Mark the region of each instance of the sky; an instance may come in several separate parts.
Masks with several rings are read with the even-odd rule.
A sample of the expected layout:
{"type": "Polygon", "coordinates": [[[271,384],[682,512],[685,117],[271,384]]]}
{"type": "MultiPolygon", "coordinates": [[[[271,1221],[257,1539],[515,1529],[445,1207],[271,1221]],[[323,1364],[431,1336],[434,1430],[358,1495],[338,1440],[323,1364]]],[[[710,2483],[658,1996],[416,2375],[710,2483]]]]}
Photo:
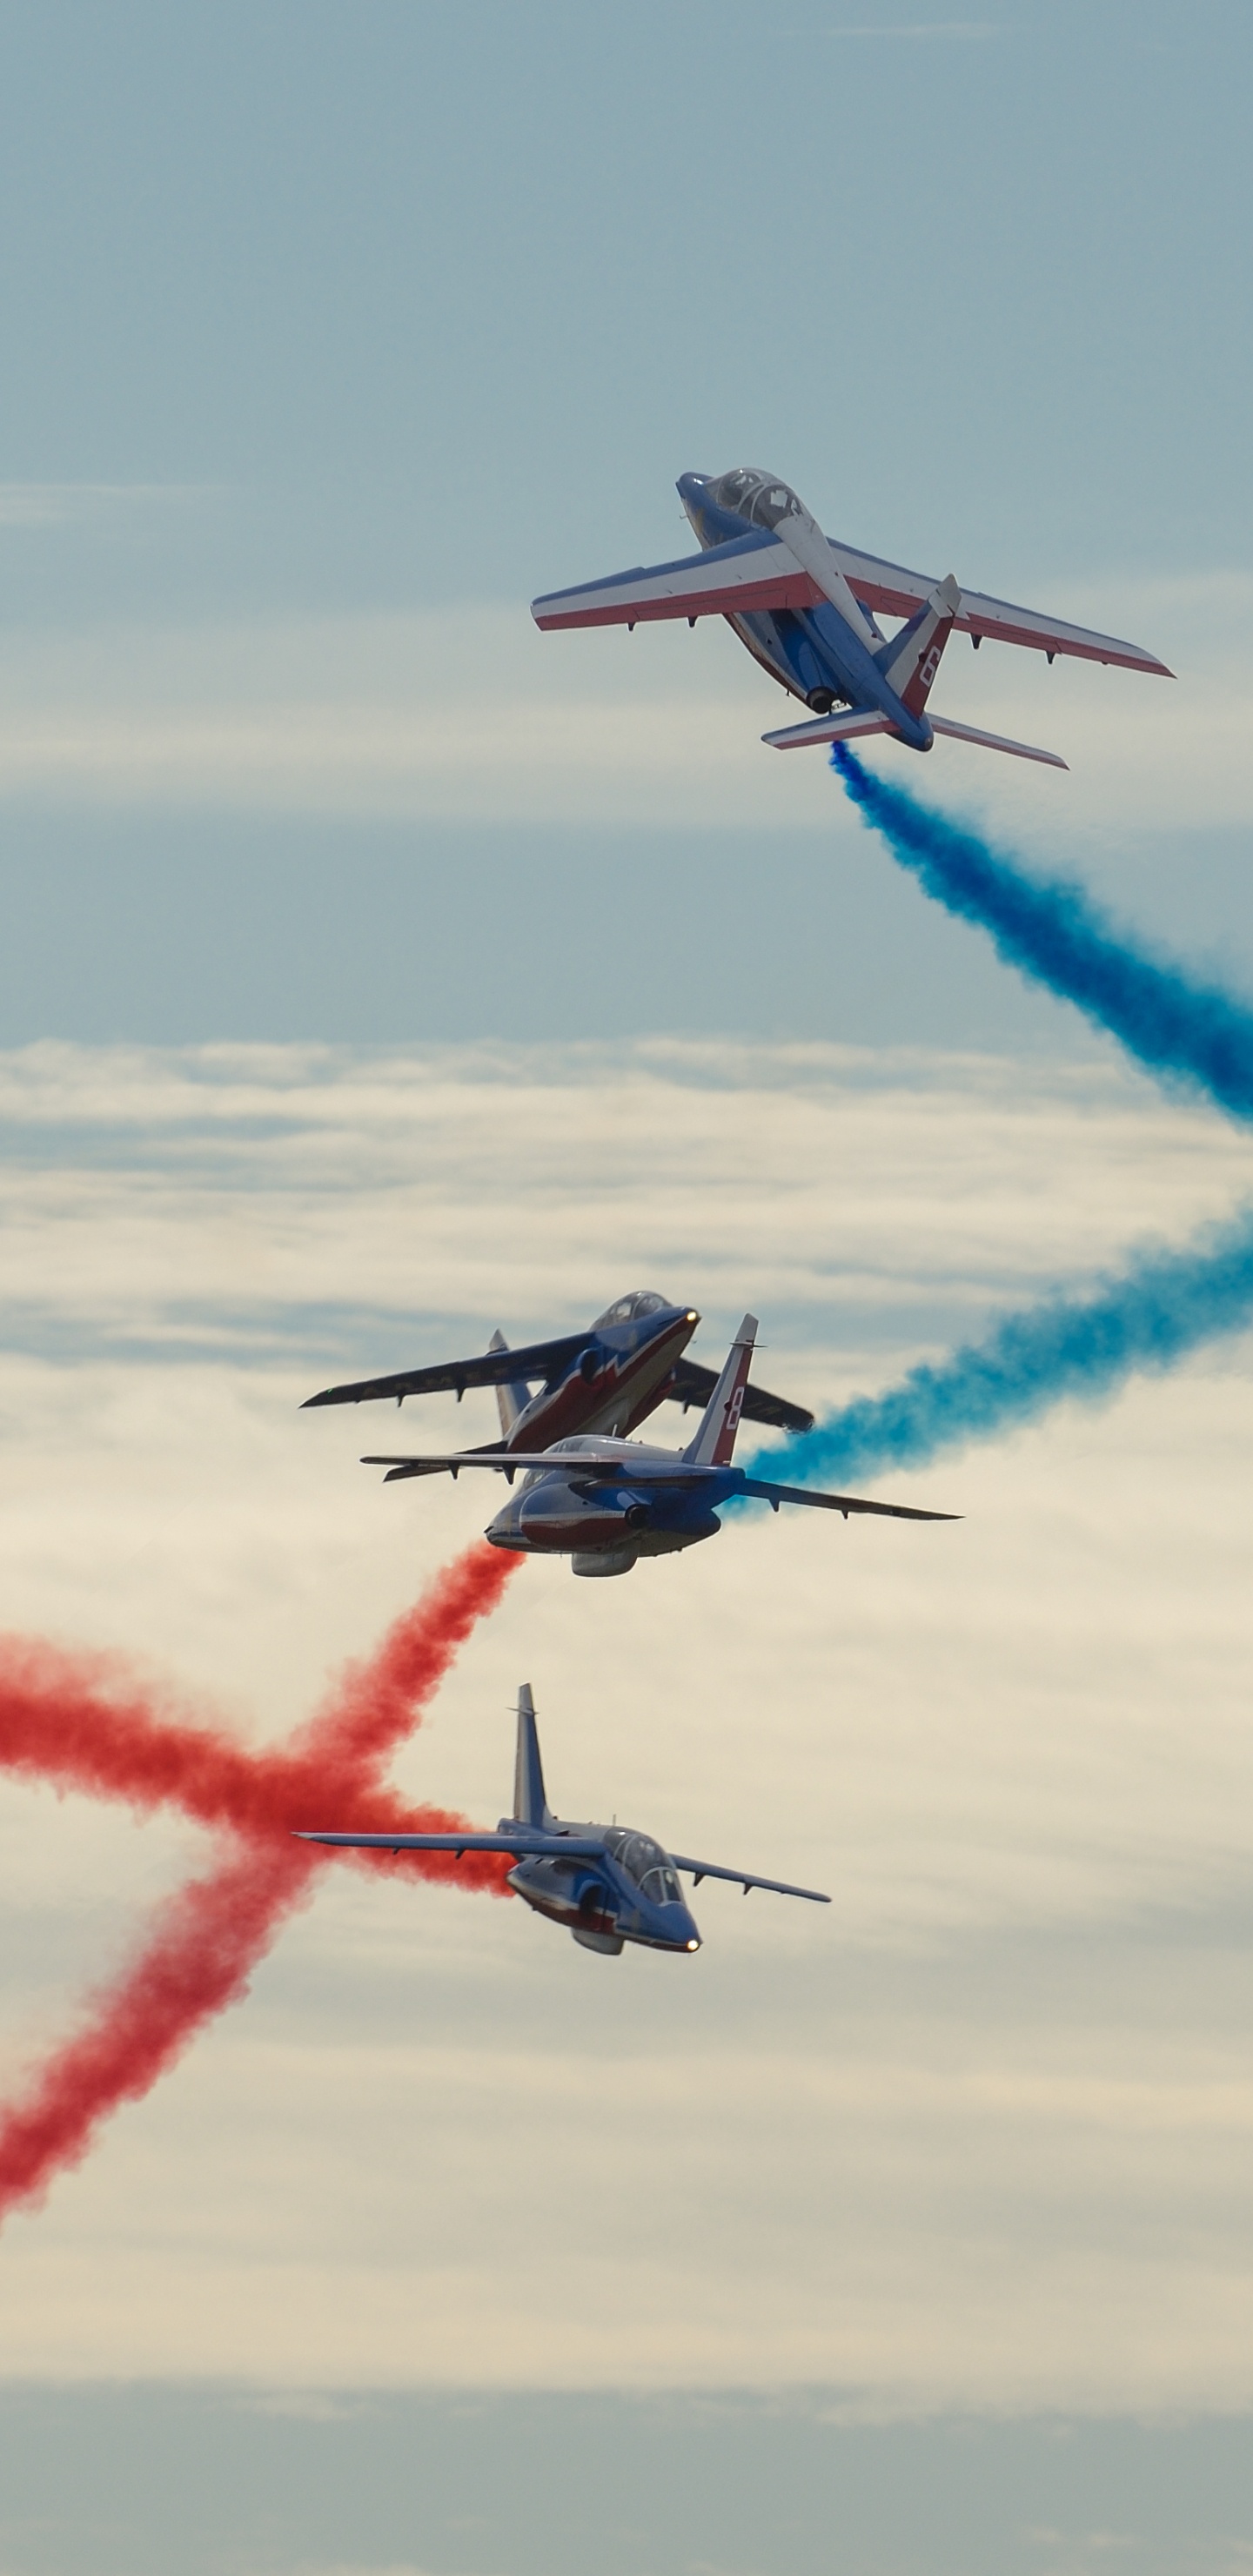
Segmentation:
{"type": "MultiPolygon", "coordinates": [[[[1249,1195],[1243,1131],[1146,1077],[899,876],[818,755],[780,762],[760,744],[778,697],[721,625],[539,637],[531,595],[685,549],[676,476],[758,461],[787,476],[832,535],[1147,644],[1173,681],[953,646],[936,705],[1062,752],[1065,774],[938,744],[925,769],[885,745],[878,765],[1042,869],[1080,881],[1143,940],[1253,990],[1247,122],[1253,31],[1236,1],[974,0],[970,19],[880,0],[633,7],[344,0],[0,0],[0,1533],[5,1629],[129,1655],[255,1743],[278,1741],[487,1518],[472,1482],[386,1491],[357,1458],[381,1424],[296,1408],[326,1381],[575,1327],[633,1284],[693,1300],[711,1361],[748,1306],[763,1317],[762,1377],[821,1410],[987,1329],[1006,1310],[1229,1216],[1249,1195]]],[[[965,1515],[953,1529],[739,1514],[712,1544],[604,1586],[526,1565],[394,1765],[404,1789],[492,1821],[510,1797],[512,1696],[534,1684],[554,1800],[833,1894],[823,1912],[702,1885],[700,1959],[591,1958],[514,1905],[328,1871],[232,2011],[0,2240],[0,2576],[551,2576],[1014,2571],[1222,2576],[1253,2547],[1249,2011],[1249,1341],[874,1487],[965,1515]]],[[[49,2046],[206,1849],[201,1835],[0,1780],[0,2090],[49,2046]]],[[[490,1399],[422,1410],[430,1443],[492,1435],[490,1399]]]]}

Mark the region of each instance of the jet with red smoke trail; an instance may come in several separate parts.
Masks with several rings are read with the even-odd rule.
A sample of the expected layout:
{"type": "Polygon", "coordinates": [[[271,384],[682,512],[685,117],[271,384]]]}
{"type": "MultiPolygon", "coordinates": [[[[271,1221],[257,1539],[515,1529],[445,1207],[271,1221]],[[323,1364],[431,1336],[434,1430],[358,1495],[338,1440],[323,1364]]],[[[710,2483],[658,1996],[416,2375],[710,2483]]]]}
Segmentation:
{"type": "Polygon", "coordinates": [[[953,574],[940,581],[828,538],[793,489],[759,468],[737,468],[718,476],[684,473],[676,487],[702,550],[698,555],[634,569],[532,601],[532,616],[544,631],[684,618],[721,615],[767,674],[811,710],[809,721],[764,734],[763,741],[780,750],[886,734],[919,752],[929,751],[937,733],[1065,769],[1059,755],[933,713],[927,704],[947,641],[954,631],[967,631],[976,650],[986,638],[1043,651],[1051,664],[1058,653],[1171,677],[1166,666],[1145,648],[959,587],[953,574]],[[877,621],[883,614],[905,622],[889,637],[877,621]]]}
{"type": "Polygon", "coordinates": [[[362,1463],[384,1466],[387,1481],[479,1468],[523,1479],[520,1489],[484,1533],[495,1547],[527,1554],[570,1555],[575,1575],[614,1576],[631,1571],[639,1557],[675,1553],[719,1533],[718,1506],[740,1498],[767,1500],[776,1512],[782,1503],[915,1521],[951,1520],[955,1515],[781,1484],[750,1475],[732,1463],[736,1431],[745,1412],[758,1319],[746,1314],[693,1439],[678,1453],[619,1438],[585,1435],[560,1439],[547,1448],[368,1457],[362,1463]]]}
{"type": "Polygon", "coordinates": [[[514,1808],[493,1833],[356,1833],[348,1831],[302,1832],[298,1839],[332,1846],[390,1852],[493,1853],[515,1858],[507,1883],[532,1909],[571,1932],[577,1943],[600,1953],[620,1954],[627,1942],[663,1951],[693,1953],[701,1947],[699,1932],[679,1886],[679,1874],[732,1881],[746,1893],[753,1887],[814,1902],[830,1903],[824,1893],[669,1852],[652,1837],[629,1827],[563,1822],[548,1807],[531,1687],[524,1683],[518,1692],[514,1808]]]}
{"type": "MultiPolygon", "coordinates": [[[[495,1387],[502,1438],[474,1445],[473,1457],[543,1450],[559,1440],[583,1433],[625,1438],[665,1400],[688,1408],[708,1404],[717,1383],[716,1373],[686,1357],[687,1345],[701,1319],[696,1309],[676,1306],[655,1291],[636,1290],[620,1297],[585,1329],[511,1350],[498,1330],[484,1355],[332,1387],[306,1400],[305,1409],[386,1399],[402,1404],[407,1396],[454,1392],[459,1403],[468,1388],[495,1387]]],[[[744,1412],[749,1421],[799,1434],[812,1430],[814,1416],[808,1409],[756,1386],[746,1389],[744,1412]]]]}

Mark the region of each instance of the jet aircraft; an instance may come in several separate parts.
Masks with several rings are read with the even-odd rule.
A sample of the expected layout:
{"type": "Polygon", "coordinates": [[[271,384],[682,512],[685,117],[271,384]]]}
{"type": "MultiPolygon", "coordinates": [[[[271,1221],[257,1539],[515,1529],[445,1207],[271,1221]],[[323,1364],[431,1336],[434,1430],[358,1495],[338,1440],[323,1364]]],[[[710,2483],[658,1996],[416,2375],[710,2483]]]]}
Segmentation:
{"type": "Polygon", "coordinates": [[[811,710],[810,720],[764,734],[765,743],[783,750],[886,733],[920,753],[930,750],[937,733],[1065,769],[1059,755],[928,712],[928,699],[950,634],[968,631],[977,650],[985,637],[1044,651],[1050,664],[1058,653],[1171,677],[1166,665],[1143,648],[963,589],[951,574],[941,582],[827,537],[791,487],[761,469],[738,468],[717,476],[685,472],[676,486],[702,552],[653,567],[640,567],[532,601],[532,615],[542,630],[621,624],[720,614],[770,676],[811,710]],[[906,621],[889,639],[878,622],[879,614],[906,621]]]}
{"type": "Polygon", "coordinates": [[[335,1831],[305,1832],[297,1838],[332,1846],[391,1850],[495,1851],[517,1857],[507,1883],[535,1911],[571,1931],[576,1942],[594,1951],[620,1955],[626,1942],[670,1952],[694,1953],[701,1945],[699,1932],[680,1890],[678,1874],[730,1880],[747,1892],[752,1887],[828,1904],[826,1894],[666,1852],[652,1837],[625,1827],[562,1823],[548,1808],[531,1687],[524,1683],[519,1690],[513,1814],[501,1819],[496,1833],[363,1834],[335,1831]]]}
{"type": "Polygon", "coordinates": [[[717,1506],[737,1497],[764,1499],[777,1511],[782,1502],[840,1511],[923,1521],[950,1520],[954,1515],[818,1492],[752,1477],[731,1463],[736,1432],[744,1411],[758,1320],[746,1314],[692,1441],[679,1453],[608,1435],[563,1437],[544,1449],[503,1448],[416,1456],[370,1455],[361,1462],[386,1468],[386,1481],[480,1468],[524,1478],[520,1489],[484,1533],[495,1546],[524,1553],[570,1555],[576,1576],[614,1576],[631,1571],[639,1558],[680,1551],[718,1533],[717,1506]]]}
{"type": "MultiPolygon", "coordinates": [[[[401,1405],[406,1396],[455,1391],[459,1402],[468,1387],[495,1386],[502,1439],[475,1447],[493,1453],[544,1449],[557,1439],[584,1432],[626,1437],[666,1399],[688,1407],[707,1404],[717,1382],[716,1373],[687,1358],[685,1349],[701,1319],[697,1310],[676,1306],[655,1291],[637,1290],[618,1298],[588,1328],[511,1351],[497,1330],[485,1355],[330,1388],[306,1400],[308,1408],[392,1398],[401,1405]]],[[[813,1413],[759,1387],[748,1387],[743,1412],[750,1421],[795,1432],[812,1429],[813,1413]]]]}

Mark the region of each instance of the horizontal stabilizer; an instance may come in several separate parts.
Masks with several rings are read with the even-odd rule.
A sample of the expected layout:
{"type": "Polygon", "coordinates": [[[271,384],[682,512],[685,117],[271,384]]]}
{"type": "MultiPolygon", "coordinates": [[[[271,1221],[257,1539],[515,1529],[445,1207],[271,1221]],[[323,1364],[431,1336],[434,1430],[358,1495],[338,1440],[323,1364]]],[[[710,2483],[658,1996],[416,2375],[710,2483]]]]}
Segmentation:
{"type": "Polygon", "coordinates": [[[935,733],[951,737],[1068,771],[1069,764],[1052,752],[947,719],[931,713],[928,718],[935,733]]]}
{"type": "Polygon", "coordinates": [[[888,718],[875,709],[845,710],[826,717],[816,717],[796,725],[768,732],[760,738],[768,746],[783,749],[822,745],[892,731],[888,718]]]}

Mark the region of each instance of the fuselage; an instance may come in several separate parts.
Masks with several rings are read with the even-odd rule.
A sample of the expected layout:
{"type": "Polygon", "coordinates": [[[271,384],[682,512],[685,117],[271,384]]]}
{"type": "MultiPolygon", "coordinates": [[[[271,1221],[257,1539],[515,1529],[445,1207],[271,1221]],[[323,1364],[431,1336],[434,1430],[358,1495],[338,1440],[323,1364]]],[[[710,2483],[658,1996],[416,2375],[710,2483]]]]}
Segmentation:
{"type": "Polygon", "coordinates": [[[650,1837],[628,1828],[570,1825],[555,1828],[583,1841],[602,1837],[604,1849],[595,1857],[527,1856],[508,1873],[508,1883],[531,1908],[570,1931],[584,1947],[618,1953],[626,1941],[665,1951],[693,1952],[700,1947],[699,1931],[682,1895],[679,1878],[669,1854],[650,1837]]]}
{"type": "MultiPolygon", "coordinates": [[[[748,651],[781,686],[817,714],[829,714],[833,705],[880,707],[886,714],[911,748],[929,750],[934,735],[926,717],[915,717],[886,683],[874,656],[832,603],[822,601],[808,609],[732,614],[726,619],[748,651]]],[[[684,473],[676,487],[702,550],[775,527],[778,513],[771,508],[771,494],[789,491],[754,469],[735,469],[718,477],[684,473]]],[[[869,611],[861,611],[879,645],[887,643],[869,611]]]]}
{"type": "Polygon", "coordinates": [[[579,1433],[625,1436],[652,1413],[664,1399],[676,1363],[686,1349],[701,1319],[696,1309],[675,1307],[655,1292],[637,1290],[619,1299],[588,1330],[586,1346],[558,1380],[544,1387],[524,1405],[505,1436],[504,1447],[530,1452],[579,1433]]]}
{"type": "Polygon", "coordinates": [[[576,1573],[605,1574],[627,1572],[639,1557],[673,1553],[715,1535],[721,1526],[713,1506],[742,1482],[738,1471],[703,1479],[697,1492],[677,1478],[673,1485],[633,1486],[615,1477],[615,1465],[651,1460],[677,1465],[677,1453],[648,1444],[582,1434],[560,1442],[551,1450],[552,1465],[529,1470],[484,1534],[493,1545],[519,1552],[572,1556],[576,1573]]]}

